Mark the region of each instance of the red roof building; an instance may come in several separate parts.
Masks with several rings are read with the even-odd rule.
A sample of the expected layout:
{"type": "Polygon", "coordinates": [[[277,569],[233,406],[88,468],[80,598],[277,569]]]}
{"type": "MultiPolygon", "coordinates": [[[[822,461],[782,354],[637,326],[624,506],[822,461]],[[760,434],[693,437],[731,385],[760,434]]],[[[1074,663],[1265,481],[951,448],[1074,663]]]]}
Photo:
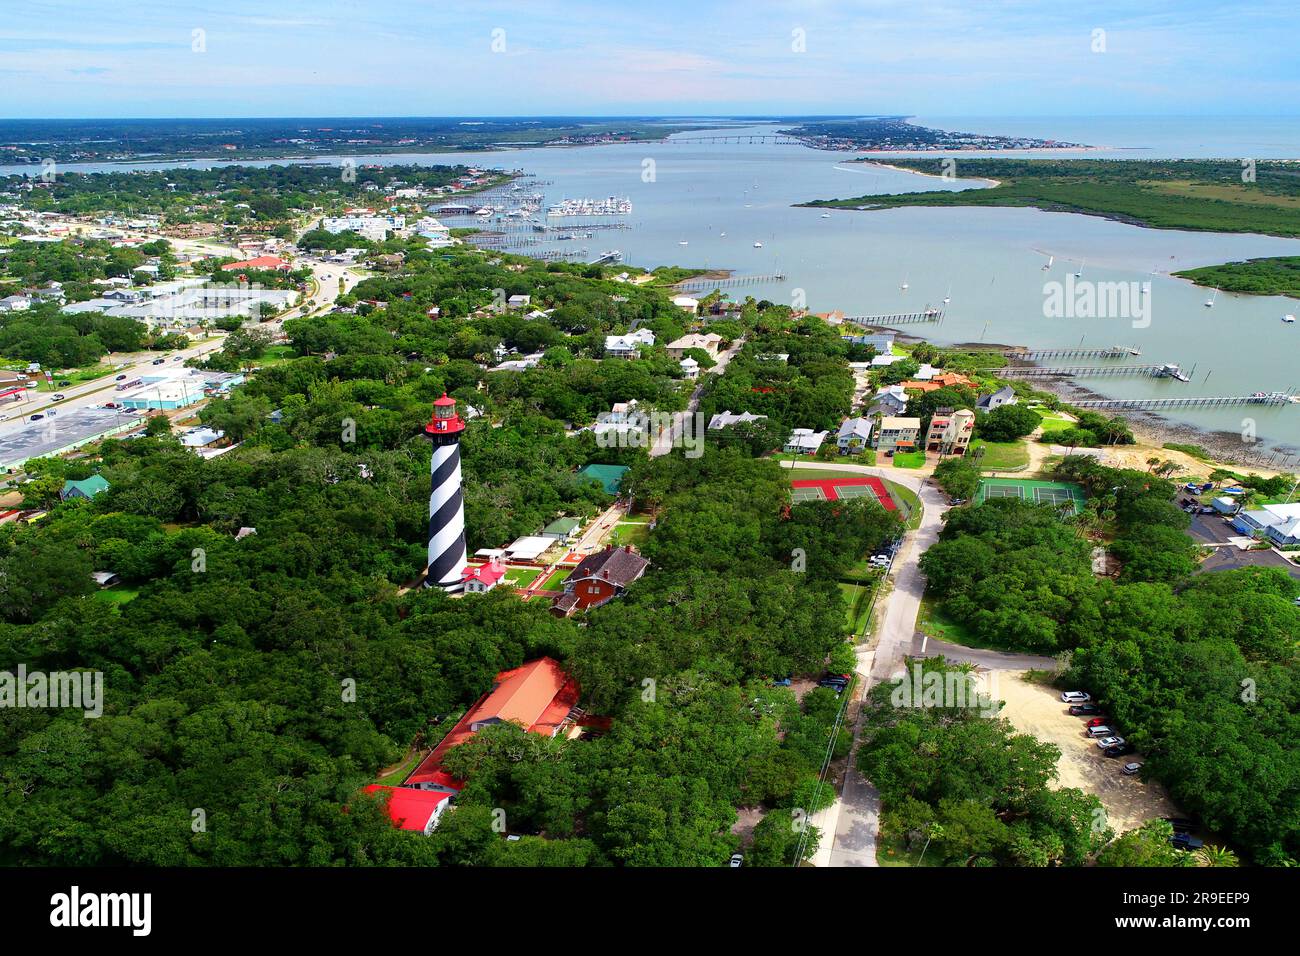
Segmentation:
{"type": "Polygon", "coordinates": [[[271,270],[288,271],[290,267],[289,263],[277,256],[263,255],[251,259],[222,266],[222,271],[253,270],[271,270]]]}
{"type": "Polygon", "coordinates": [[[498,674],[492,689],[477,701],[430,754],[425,758],[406,782],[406,786],[448,792],[458,792],[465,783],[441,770],[442,760],[452,748],[467,741],[482,727],[509,721],[518,724],[531,733],[557,736],[575,723],[579,691],[576,680],[566,674],[555,660],[545,657],[498,674]]]}
{"type": "Polygon", "coordinates": [[[584,558],[574,569],[564,583],[565,592],[553,600],[552,609],[557,615],[567,617],[574,613],[602,605],[618,596],[643,575],[649,562],[629,546],[618,547],[610,546],[603,551],[584,558]]]}
{"type": "Polygon", "coordinates": [[[462,579],[464,583],[464,590],[473,593],[482,593],[490,590],[496,586],[505,575],[506,571],[504,566],[495,566],[490,563],[477,566],[467,566],[462,572],[462,579]]]}
{"type": "Polygon", "coordinates": [[[387,811],[394,824],[402,829],[427,834],[435,829],[450,800],[450,793],[373,784],[363,788],[367,794],[387,794],[387,811]]]}

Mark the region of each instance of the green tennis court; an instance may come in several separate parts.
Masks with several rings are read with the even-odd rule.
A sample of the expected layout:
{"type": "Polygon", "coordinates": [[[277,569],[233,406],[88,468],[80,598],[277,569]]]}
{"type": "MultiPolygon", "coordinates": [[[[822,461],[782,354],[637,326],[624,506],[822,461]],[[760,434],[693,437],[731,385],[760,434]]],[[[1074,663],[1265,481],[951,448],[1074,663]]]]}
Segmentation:
{"type": "Polygon", "coordinates": [[[796,503],[808,501],[819,501],[826,500],[825,494],[821,488],[817,487],[795,487],[791,489],[792,501],[796,503]]]}
{"type": "Polygon", "coordinates": [[[1082,511],[1085,499],[1084,492],[1080,486],[1070,483],[1001,478],[986,478],[981,480],[976,499],[981,503],[990,499],[1010,497],[1060,507],[1071,505],[1075,515],[1082,511]]]}

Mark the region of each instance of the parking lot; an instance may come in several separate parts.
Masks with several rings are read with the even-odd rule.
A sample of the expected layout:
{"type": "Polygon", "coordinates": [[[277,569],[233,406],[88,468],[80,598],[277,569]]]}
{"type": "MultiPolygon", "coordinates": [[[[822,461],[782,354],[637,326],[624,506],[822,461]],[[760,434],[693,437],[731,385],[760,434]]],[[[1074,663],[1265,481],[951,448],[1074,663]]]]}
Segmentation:
{"type": "Polygon", "coordinates": [[[1274,551],[1268,550],[1243,551],[1233,547],[1221,547],[1200,565],[1200,570],[1206,572],[1230,570],[1251,567],[1268,567],[1283,568],[1293,579],[1300,580],[1300,567],[1292,563],[1274,551]]]}
{"type": "MultiPolygon", "coordinates": [[[[1147,820],[1180,815],[1159,783],[1142,781],[1141,776],[1125,776],[1120,772],[1125,763],[1144,761],[1140,752],[1126,757],[1107,758],[1085,733],[1086,719],[1068,715],[1068,706],[1060,701],[1060,692],[1050,687],[1021,680],[1019,672],[1001,672],[996,689],[997,695],[1007,704],[1000,713],[1020,731],[1056,745],[1061,751],[1056,786],[1077,788],[1098,796],[1106,810],[1108,824],[1117,833],[1138,827],[1147,820]]],[[[1122,736],[1125,729],[1121,727],[1115,730],[1122,736]]]]}

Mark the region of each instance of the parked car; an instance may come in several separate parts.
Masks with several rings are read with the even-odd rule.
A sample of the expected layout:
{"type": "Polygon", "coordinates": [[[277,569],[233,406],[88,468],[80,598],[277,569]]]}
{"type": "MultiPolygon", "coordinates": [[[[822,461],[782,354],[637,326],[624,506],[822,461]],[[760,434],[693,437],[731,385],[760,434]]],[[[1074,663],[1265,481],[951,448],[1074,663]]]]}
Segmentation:
{"type": "Polygon", "coordinates": [[[1188,851],[1193,851],[1201,849],[1204,845],[1203,840],[1188,833],[1184,832],[1174,833],[1170,838],[1171,845],[1177,849],[1188,851]]]}
{"type": "Polygon", "coordinates": [[[1087,716],[1100,714],[1100,707],[1092,703],[1084,703],[1071,706],[1068,710],[1069,714],[1075,716],[1087,716]]]}
{"type": "Polygon", "coordinates": [[[773,680],[773,686],[788,687],[792,685],[792,679],[788,676],[773,680]]]}
{"type": "Polygon", "coordinates": [[[1094,738],[1102,738],[1114,735],[1114,733],[1108,725],[1104,724],[1089,725],[1086,729],[1087,735],[1094,738]]]}
{"type": "Polygon", "coordinates": [[[106,409],[112,409],[120,407],[116,402],[108,401],[109,402],[104,402],[102,407],[106,409]]]}
{"type": "Polygon", "coordinates": [[[1103,752],[1105,756],[1110,758],[1125,756],[1135,752],[1135,747],[1131,744],[1127,742],[1108,747],[1103,752]]]}
{"type": "Polygon", "coordinates": [[[1122,737],[1115,735],[1101,737],[1095,741],[1098,748],[1104,750],[1122,745],[1126,742],[1122,737]]]}
{"type": "Polygon", "coordinates": [[[1091,695],[1085,692],[1079,691],[1069,691],[1061,693],[1061,701],[1074,704],[1086,703],[1092,700],[1091,695]]]}
{"type": "Polygon", "coordinates": [[[729,860],[729,868],[740,868],[743,864],[743,854],[739,853],[734,853],[729,860]]]}
{"type": "Polygon", "coordinates": [[[817,681],[817,686],[832,689],[837,695],[842,693],[845,689],[847,685],[846,684],[823,680],[817,681]]]}
{"type": "Polygon", "coordinates": [[[1121,769],[1122,774],[1131,776],[1139,773],[1143,765],[1138,762],[1128,762],[1121,769]]]}
{"type": "Polygon", "coordinates": [[[1098,727],[1104,725],[1106,722],[1107,718],[1101,717],[1096,717],[1087,721],[1085,725],[1088,728],[1098,727]]]}
{"type": "Polygon", "coordinates": [[[68,380],[64,380],[57,383],[58,387],[70,387],[72,383],[68,380]]]}

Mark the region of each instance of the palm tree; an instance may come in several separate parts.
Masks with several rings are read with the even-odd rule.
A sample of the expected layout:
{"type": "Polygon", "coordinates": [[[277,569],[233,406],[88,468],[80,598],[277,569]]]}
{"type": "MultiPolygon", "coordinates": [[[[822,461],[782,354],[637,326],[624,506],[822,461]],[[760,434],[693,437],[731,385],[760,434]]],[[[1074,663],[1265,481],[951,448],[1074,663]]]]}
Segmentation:
{"type": "Polygon", "coordinates": [[[1216,846],[1207,844],[1198,851],[1196,855],[1199,865],[1207,867],[1236,867],[1240,865],[1237,855],[1226,847],[1216,846]]]}
{"type": "Polygon", "coordinates": [[[1148,465],[1148,472],[1151,472],[1156,465],[1160,463],[1160,459],[1157,457],[1151,457],[1146,460],[1146,464],[1148,465]]]}

